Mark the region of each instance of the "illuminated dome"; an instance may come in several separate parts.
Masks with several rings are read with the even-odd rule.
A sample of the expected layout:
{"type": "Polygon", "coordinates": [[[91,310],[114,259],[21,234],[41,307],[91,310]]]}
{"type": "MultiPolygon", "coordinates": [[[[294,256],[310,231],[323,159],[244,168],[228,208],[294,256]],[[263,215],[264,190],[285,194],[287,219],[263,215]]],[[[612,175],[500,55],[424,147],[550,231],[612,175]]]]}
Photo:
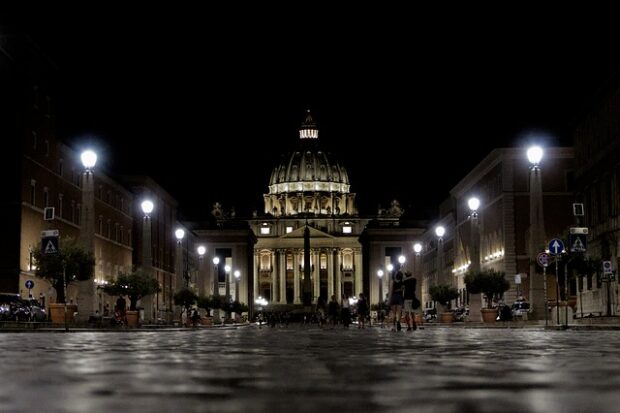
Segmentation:
{"type": "Polygon", "coordinates": [[[274,168],[269,183],[269,194],[278,194],[291,192],[322,191],[344,193],[348,193],[350,186],[348,176],[346,170],[329,154],[314,148],[305,150],[302,150],[294,152],[286,157],[282,163],[274,168]]]}
{"type": "Polygon", "coordinates": [[[265,212],[275,215],[290,215],[305,212],[334,215],[355,213],[353,202],[355,195],[350,193],[350,185],[346,169],[330,154],[325,152],[318,148],[318,129],[309,111],[299,130],[300,148],[284,157],[281,163],[273,169],[269,183],[269,193],[265,195],[265,212]]]}

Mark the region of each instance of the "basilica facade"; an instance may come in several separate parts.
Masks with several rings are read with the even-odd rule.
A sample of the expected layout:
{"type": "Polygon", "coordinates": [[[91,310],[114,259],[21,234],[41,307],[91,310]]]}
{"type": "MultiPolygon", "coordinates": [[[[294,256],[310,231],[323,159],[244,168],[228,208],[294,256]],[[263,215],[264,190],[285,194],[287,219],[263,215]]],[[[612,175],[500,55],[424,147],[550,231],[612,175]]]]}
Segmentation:
{"type": "MultiPolygon", "coordinates": [[[[207,245],[208,258],[213,264],[203,280],[199,280],[199,288],[213,294],[218,287],[220,294],[225,294],[227,284],[232,300],[239,288],[239,301],[252,304],[257,297],[262,297],[272,304],[303,304],[305,294],[315,305],[320,298],[327,302],[334,296],[339,301],[344,297],[355,297],[364,292],[375,304],[380,298],[380,290],[389,291],[389,277],[381,279],[369,275],[377,273],[369,267],[385,268],[390,262],[395,263],[399,255],[406,254],[411,250],[411,238],[403,234],[413,231],[398,227],[402,210],[396,202],[379,217],[360,216],[346,169],[332,154],[323,150],[319,142],[319,131],[312,116],[308,111],[299,131],[299,141],[296,149],[282,157],[281,162],[273,168],[264,198],[263,214],[256,213],[250,220],[237,220],[221,211],[217,205],[212,213],[218,223],[211,228],[196,228],[197,242],[207,245]],[[310,238],[310,282],[305,281],[304,232],[307,227],[310,238]],[[388,232],[381,230],[380,222],[389,225],[388,232]],[[238,279],[233,278],[235,271],[239,271],[238,279]]],[[[416,233],[422,233],[421,229],[412,230],[416,233]]]]}

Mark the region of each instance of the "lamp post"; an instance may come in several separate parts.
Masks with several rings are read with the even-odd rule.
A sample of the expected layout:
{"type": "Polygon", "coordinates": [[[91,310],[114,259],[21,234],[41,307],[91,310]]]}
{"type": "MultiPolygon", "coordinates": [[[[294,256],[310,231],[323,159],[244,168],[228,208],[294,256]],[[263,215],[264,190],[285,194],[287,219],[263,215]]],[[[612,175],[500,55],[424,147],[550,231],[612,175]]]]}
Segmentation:
{"type": "Polygon", "coordinates": [[[530,200],[530,230],[529,247],[530,269],[530,303],[536,319],[542,319],[541,310],[544,314],[545,324],[548,322],[547,307],[547,284],[546,275],[539,277],[535,276],[536,270],[535,258],[540,251],[544,246],[545,233],[544,226],[541,172],[539,165],[543,155],[543,151],[541,147],[537,146],[532,146],[527,151],[527,157],[530,163],[530,174],[529,178],[530,186],[529,190],[530,200]]]}
{"type": "Polygon", "coordinates": [[[384,271],[380,269],[377,271],[377,275],[379,279],[379,301],[378,299],[379,307],[381,308],[383,301],[383,281],[384,271]]]}
{"type": "MultiPolygon", "coordinates": [[[[80,243],[87,252],[94,253],[94,243],[95,231],[94,222],[95,218],[94,203],[94,170],[97,160],[97,156],[95,152],[91,150],[87,150],[81,153],[81,160],[84,170],[81,178],[82,194],[82,207],[80,217],[80,233],[79,237],[80,243]]],[[[95,310],[95,285],[92,280],[78,282],[78,319],[86,322],[95,310]]]]}
{"type": "Polygon", "coordinates": [[[213,280],[213,295],[215,296],[219,296],[219,268],[220,258],[216,256],[212,259],[213,265],[214,263],[213,280]]]}
{"type": "Polygon", "coordinates": [[[202,245],[197,246],[197,251],[199,259],[198,277],[197,281],[198,287],[198,292],[199,296],[205,296],[205,287],[204,264],[204,256],[206,252],[206,247],[202,245]]]}
{"type": "Polygon", "coordinates": [[[226,310],[227,316],[227,318],[230,318],[230,307],[229,309],[230,303],[230,280],[231,266],[226,264],[224,268],[225,272],[225,299],[227,311],[226,310]]]}
{"type": "Polygon", "coordinates": [[[437,251],[437,270],[435,276],[434,285],[438,284],[440,280],[440,273],[443,277],[443,237],[445,233],[445,228],[439,224],[435,229],[435,233],[438,238],[437,251]]]}
{"type": "MultiPolygon", "coordinates": [[[[469,271],[476,273],[480,272],[481,267],[480,262],[480,242],[479,219],[478,210],[480,206],[480,200],[474,196],[468,199],[468,205],[470,212],[469,216],[470,224],[470,262],[469,271]]],[[[482,309],[482,296],[479,294],[474,297],[470,297],[469,304],[469,321],[476,322],[482,322],[481,307],[482,309]]]]}
{"type": "Polygon", "coordinates": [[[239,287],[240,277],[241,275],[239,270],[235,270],[234,272],[235,282],[235,301],[238,302],[239,302],[239,287]]]}
{"type": "Polygon", "coordinates": [[[188,288],[188,278],[185,272],[185,268],[187,264],[183,258],[183,238],[185,238],[185,230],[182,228],[178,228],[174,233],[174,235],[177,239],[177,257],[181,257],[180,261],[182,265],[179,268],[181,271],[177,273],[176,291],[178,291],[184,288],[188,288]]]}
{"type": "MultiPolygon", "coordinates": [[[[151,225],[151,213],[153,212],[154,206],[153,202],[149,199],[145,199],[141,204],[141,209],[143,213],[142,232],[142,252],[141,257],[142,267],[142,271],[151,276],[152,276],[152,238],[151,234],[152,230],[151,225]]],[[[146,320],[151,321],[153,308],[152,301],[152,295],[141,298],[141,303],[143,307],[146,320]]]]}
{"type": "MultiPolygon", "coordinates": [[[[413,246],[413,250],[415,254],[414,260],[413,263],[413,270],[414,278],[419,281],[420,280],[419,275],[419,265],[420,257],[422,249],[422,244],[419,242],[415,242],[413,246]]],[[[424,290],[422,285],[421,287],[421,283],[417,283],[421,292],[420,297],[421,301],[426,299],[425,298],[422,294],[424,290]]]]}

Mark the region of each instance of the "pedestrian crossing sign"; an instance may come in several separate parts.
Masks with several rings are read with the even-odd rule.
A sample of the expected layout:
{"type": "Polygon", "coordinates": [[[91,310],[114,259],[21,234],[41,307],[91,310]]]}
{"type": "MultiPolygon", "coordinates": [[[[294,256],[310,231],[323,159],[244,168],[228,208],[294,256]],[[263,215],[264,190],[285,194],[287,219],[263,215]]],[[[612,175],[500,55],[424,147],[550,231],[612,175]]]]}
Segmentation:
{"type": "Polygon", "coordinates": [[[587,234],[569,234],[569,251],[572,253],[581,253],[586,252],[587,248],[587,234]]]}
{"type": "Polygon", "coordinates": [[[49,231],[42,231],[41,246],[42,253],[45,255],[55,255],[59,253],[59,237],[58,230],[51,230],[49,231]]]}

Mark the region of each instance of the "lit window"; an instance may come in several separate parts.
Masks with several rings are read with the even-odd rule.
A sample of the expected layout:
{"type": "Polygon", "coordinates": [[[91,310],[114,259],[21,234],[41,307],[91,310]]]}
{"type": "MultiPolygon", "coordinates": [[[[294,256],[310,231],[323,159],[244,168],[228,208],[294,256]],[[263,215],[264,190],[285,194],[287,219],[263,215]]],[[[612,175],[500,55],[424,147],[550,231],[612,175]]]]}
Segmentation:
{"type": "Polygon", "coordinates": [[[350,226],[343,226],[342,228],[342,232],[346,234],[348,234],[352,233],[352,227],[350,226]]]}
{"type": "Polygon", "coordinates": [[[266,235],[270,234],[270,228],[268,227],[261,227],[260,229],[260,233],[264,235],[266,235]]]}
{"type": "Polygon", "coordinates": [[[293,231],[293,227],[291,226],[287,226],[286,229],[286,233],[291,233],[293,231]]]}

